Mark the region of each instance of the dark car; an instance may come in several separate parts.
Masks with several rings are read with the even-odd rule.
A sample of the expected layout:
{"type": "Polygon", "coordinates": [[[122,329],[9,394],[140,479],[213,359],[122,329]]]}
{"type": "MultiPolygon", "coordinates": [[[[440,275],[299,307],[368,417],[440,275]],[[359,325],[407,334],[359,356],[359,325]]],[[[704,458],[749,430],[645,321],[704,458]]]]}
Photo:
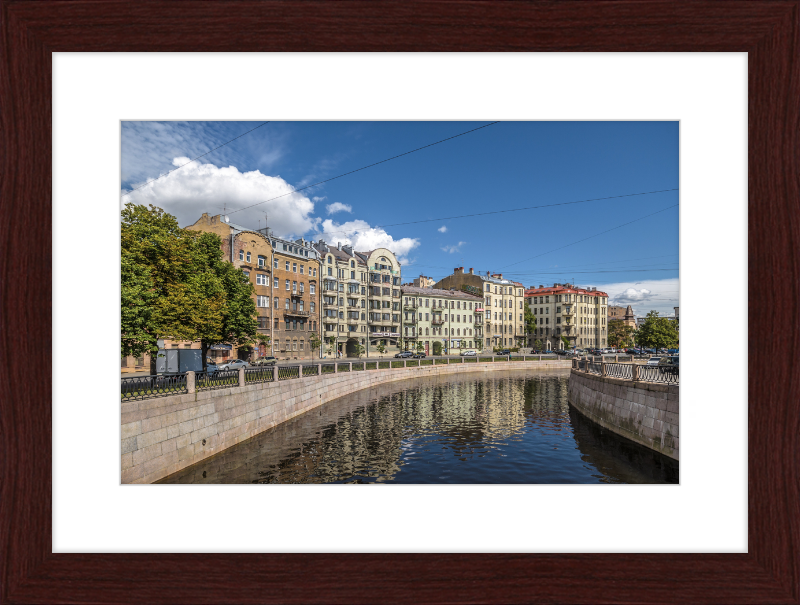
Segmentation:
{"type": "Polygon", "coordinates": [[[404,351],[399,353],[394,356],[396,358],[409,358],[413,356],[415,354],[411,351],[404,351]]]}
{"type": "Polygon", "coordinates": [[[416,358],[421,359],[426,357],[426,354],[423,352],[415,352],[417,353],[413,353],[412,358],[416,358]]]}
{"type": "Polygon", "coordinates": [[[669,349],[668,348],[667,353],[671,355],[676,355],[679,353],[679,349],[669,349]]]}
{"type": "Polygon", "coordinates": [[[511,354],[510,350],[505,349],[496,353],[496,355],[505,356],[509,355],[511,354]]]}
{"type": "Polygon", "coordinates": [[[679,375],[679,356],[669,356],[667,357],[662,357],[658,364],[659,369],[662,374],[671,374],[677,376],[679,375]]]}

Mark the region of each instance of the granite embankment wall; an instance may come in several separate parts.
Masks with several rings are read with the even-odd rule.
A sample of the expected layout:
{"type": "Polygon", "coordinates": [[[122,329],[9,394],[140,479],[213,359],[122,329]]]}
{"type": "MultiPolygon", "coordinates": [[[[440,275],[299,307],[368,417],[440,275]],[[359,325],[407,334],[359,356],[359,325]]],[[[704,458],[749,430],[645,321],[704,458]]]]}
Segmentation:
{"type": "Polygon", "coordinates": [[[608,430],[661,453],[675,460],[679,460],[679,386],[606,377],[573,369],[570,375],[568,387],[569,404],[590,419],[608,430]]]}
{"type": "Polygon", "coordinates": [[[121,450],[122,483],[151,483],[219,452],[259,433],[344,395],[378,384],[420,377],[515,369],[540,370],[572,367],[570,360],[466,363],[402,368],[354,371],[270,382],[122,403],[121,450]]]}

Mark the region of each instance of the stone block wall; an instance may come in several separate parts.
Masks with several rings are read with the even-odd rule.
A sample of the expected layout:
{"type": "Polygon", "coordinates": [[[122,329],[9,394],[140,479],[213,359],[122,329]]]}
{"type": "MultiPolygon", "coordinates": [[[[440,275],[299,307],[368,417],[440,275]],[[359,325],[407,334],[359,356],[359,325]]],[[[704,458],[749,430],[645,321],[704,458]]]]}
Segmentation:
{"type": "Polygon", "coordinates": [[[679,387],[675,385],[641,382],[600,376],[573,369],[570,375],[568,391],[569,404],[594,422],[615,433],[659,452],[675,460],[679,460],[679,387]]]}
{"type": "Polygon", "coordinates": [[[354,371],[271,382],[122,403],[121,425],[121,483],[151,483],[334,399],[377,384],[424,376],[444,376],[452,374],[515,369],[542,370],[571,367],[570,361],[552,360],[445,364],[391,369],[354,371]]]}

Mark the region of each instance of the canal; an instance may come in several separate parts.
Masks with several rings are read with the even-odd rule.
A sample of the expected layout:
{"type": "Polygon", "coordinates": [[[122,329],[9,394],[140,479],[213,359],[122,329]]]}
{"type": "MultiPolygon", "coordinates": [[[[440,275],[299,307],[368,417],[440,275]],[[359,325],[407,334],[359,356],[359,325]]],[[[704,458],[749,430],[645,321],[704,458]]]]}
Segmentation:
{"type": "Polygon", "coordinates": [[[678,483],[678,464],[643,447],[606,432],[570,408],[567,401],[568,369],[539,372],[511,370],[436,378],[421,378],[376,386],[333,401],[163,479],[159,483],[269,483],[296,484],[349,483],[448,484],[503,484],[678,483]]]}

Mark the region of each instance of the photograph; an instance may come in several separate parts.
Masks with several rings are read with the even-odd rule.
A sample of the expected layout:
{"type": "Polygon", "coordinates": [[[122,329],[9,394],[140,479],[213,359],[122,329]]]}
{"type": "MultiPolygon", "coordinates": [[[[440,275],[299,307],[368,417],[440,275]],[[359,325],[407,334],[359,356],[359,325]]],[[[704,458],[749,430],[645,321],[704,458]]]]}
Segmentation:
{"type": "Polygon", "coordinates": [[[121,121],[120,214],[121,484],[679,484],[679,157],[680,121],[264,121],[121,121]]]}

